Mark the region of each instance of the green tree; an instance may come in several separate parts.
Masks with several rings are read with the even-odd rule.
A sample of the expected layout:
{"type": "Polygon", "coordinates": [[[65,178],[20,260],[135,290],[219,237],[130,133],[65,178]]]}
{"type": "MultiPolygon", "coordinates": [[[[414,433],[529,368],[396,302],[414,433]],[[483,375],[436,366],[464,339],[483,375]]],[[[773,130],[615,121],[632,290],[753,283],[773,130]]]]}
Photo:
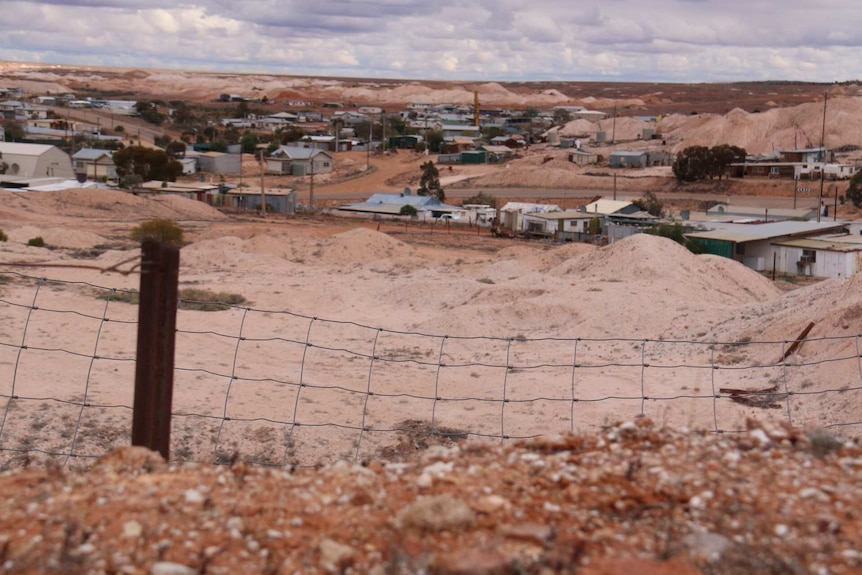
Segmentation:
{"type": "Polygon", "coordinates": [[[553,118],[555,125],[564,125],[571,121],[571,115],[569,111],[563,108],[559,108],[554,111],[553,118]]]}
{"type": "Polygon", "coordinates": [[[703,249],[700,244],[685,237],[682,226],[679,222],[674,224],[661,224],[656,227],[646,228],[643,232],[648,234],[668,238],[682,245],[693,253],[698,254],[703,253],[703,249]]]}
{"type": "Polygon", "coordinates": [[[746,150],[740,147],[723,144],[715,146],[710,149],[711,161],[710,165],[711,169],[710,178],[717,177],[720,181],[727,173],[727,171],[731,164],[744,162],[747,154],[746,150]]]}
{"type": "Polygon", "coordinates": [[[26,135],[26,131],[22,124],[16,120],[11,118],[5,120],[2,122],[3,130],[5,134],[5,138],[7,142],[19,142],[24,139],[26,135]]]}
{"type": "Polygon", "coordinates": [[[496,137],[501,136],[506,134],[504,130],[497,126],[491,126],[482,129],[482,134],[485,139],[489,141],[496,137]]]}
{"type": "Polygon", "coordinates": [[[427,161],[421,165],[422,174],[420,178],[419,187],[417,193],[423,196],[431,196],[442,202],[445,200],[445,193],[441,186],[439,176],[439,172],[433,161],[427,161]]]}
{"type": "Polygon", "coordinates": [[[240,139],[241,149],[243,153],[254,154],[257,146],[259,142],[259,137],[255,134],[251,132],[245,132],[240,139]]]}
{"type": "Polygon", "coordinates": [[[846,198],[850,200],[853,205],[858,208],[862,206],[862,170],[856,172],[850,180],[846,194],[846,198]]]}
{"type": "Polygon", "coordinates": [[[236,117],[241,118],[246,118],[249,114],[250,111],[248,101],[243,100],[238,103],[236,110],[236,117]]]}
{"type": "Polygon", "coordinates": [[[708,175],[710,168],[710,157],[709,148],[702,146],[690,146],[681,151],[676,157],[672,166],[672,170],[676,178],[681,181],[696,181],[705,179],[708,175]]]}
{"type": "Polygon", "coordinates": [[[276,132],[273,141],[284,145],[302,140],[306,134],[301,128],[294,126],[290,126],[285,128],[279,128],[276,132]]]}
{"type": "Polygon", "coordinates": [[[416,217],[418,213],[415,207],[409,204],[405,204],[400,208],[399,214],[405,216],[416,217]]]}
{"type": "Polygon", "coordinates": [[[433,153],[439,153],[444,139],[442,131],[434,130],[429,132],[425,135],[425,139],[428,150],[433,153]]]}
{"type": "Polygon", "coordinates": [[[745,149],[735,146],[724,144],[708,148],[704,146],[693,146],[686,148],[677,155],[672,167],[673,173],[679,181],[699,181],[707,178],[711,179],[716,178],[720,179],[725,176],[729,167],[733,163],[744,162],[747,153],[745,149]]]}
{"type": "Polygon", "coordinates": [[[468,205],[472,204],[479,205],[487,205],[493,208],[497,207],[496,206],[496,199],[492,195],[481,192],[476,194],[463,200],[461,205],[468,205]]]}
{"type": "Polygon", "coordinates": [[[118,175],[122,180],[133,175],[140,177],[143,181],[156,180],[175,181],[177,176],[182,172],[182,165],[169,157],[167,153],[163,150],[134,145],[115,152],[113,156],[118,175]]]}
{"type": "Polygon", "coordinates": [[[166,120],[167,116],[159,111],[157,105],[152,102],[140,101],[135,104],[135,109],[144,121],[156,125],[161,125],[166,120]]]}
{"type": "Polygon", "coordinates": [[[662,216],[663,204],[652,191],[647,191],[642,198],[633,200],[632,203],[642,210],[647,212],[651,215],[658,217],[662,216]]]}
{"type": "Polygon", "coordinates": [[[165,151],[171,159],[185,158],[186,148],[186,144],[181,141],[173,141],[168,143],[165,149],[165,151]]]}

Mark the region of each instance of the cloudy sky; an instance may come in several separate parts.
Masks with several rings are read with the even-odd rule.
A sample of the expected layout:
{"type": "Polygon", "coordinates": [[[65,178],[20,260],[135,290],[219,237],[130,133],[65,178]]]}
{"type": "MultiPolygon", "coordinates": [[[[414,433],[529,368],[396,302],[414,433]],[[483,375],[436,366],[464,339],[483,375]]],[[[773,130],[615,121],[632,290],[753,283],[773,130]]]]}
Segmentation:
{"type": "Polygon", "coordinates": [[[862,79],[862,2],[842,0],[747,0],[607,0],[600,2],[578,2],[571,0],[61,0],[1,0],[0,5],[0,60],[69,64],[174,68],[323,76],[506,81],[574,80],[702,82],[781,80],[826,82],[862,79]]]}

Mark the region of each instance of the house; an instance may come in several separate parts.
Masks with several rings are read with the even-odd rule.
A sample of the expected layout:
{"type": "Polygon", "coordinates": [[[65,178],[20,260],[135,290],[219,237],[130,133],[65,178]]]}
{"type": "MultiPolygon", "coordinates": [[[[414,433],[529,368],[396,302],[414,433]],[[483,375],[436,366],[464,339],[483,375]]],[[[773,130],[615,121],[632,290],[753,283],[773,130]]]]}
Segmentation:
{"type": "Polygon", "coordinates": [[[492,145],[488,144],[479,146],[475,149],[487,153],[487,162],[492,163],[502,162],[513,157],[515,152],[510,147],[503,145],[492,145]]]}
{"type": "Polygon", "coordinates": [[[416,211],[419,218],[423,220],[430,219],[438,219],[445,216],[454,219],[467,219],[467,210],[460,206],[448,205],[430,196],[413,195],[407,189],[404,193],[375,193],[364,202],[345,204],[338,208],[341,211],[351,212],[374,215],[400,216],[403,208],[407,205],[412,206],[416,211]]]}
{"type": "Polygon", "coordinates": [[[524,214],[525,232],[534,235],[550,237],[557,241],[591,241],[594,237],[588,233],[590,221],[596,216],[575,210],[553,212],[524,214]]]}
{"type": "Polygon", "coordinates": [[[499,223],[501,228],[510,232],[519,233],[527,231],[527,221],[525,216],[553,212],[561,212],[559,206],[551,204],[540,204],[516,202],[507,202],[499,211],[499,223]]]}
{"type": "Polygon", "coordinates": [[[582,212],[600,216],[622,215],[633,214],[641,210],[633,202],[622,200],[610,200],[602,198],[580,207],[580,211],[582,212]]]}
{"type": "Polygon", "coordinates": [[[52,145],[0,142],[0,153],[2,160],[8,167],[5,175],[0,175],[0,180],[6,180],[13,181],[17,178],[52,177],[71,179],[75,178],[71,157],[61,149],[52,145]]]}
{"type": "Polygon", "coordinates": [[[210,151],[201,153],[197,156],[198,164],[202,172],[217,174],[237,174],[241,172],[240,155],[210,151]]]}
{"type": "Polygon", "coordinates": [[[210,196],[213,205],[227,207],[242,210],[260,211],[261,202],[266,203],[268,213],[292,214],[296,213],[297,204],[296,191],[291,189],[266,189],[262,195],[261,188],[235,188],[210,196]]]}
{"type": "Polygon", "coordinates": [[[785,268],[787,263],[777,264],[777,250],[774,244],[826,234],[843,232],[845,222],[821,222],[788,220],[787,221],[753,224],[735,224],[713,223],[711,229],[686,233],[686,237],[696,242],[708,253],[733,259],[756,271],[763,271],[773,269],[774,259],[777,269],[785,268]]]}
{"type": "Polygon", "coordinates": [[[743,223],[748,223],[752,221],[760,221],[765,222],[791,220],[811,220],[817,218],[817,207],[801,208],[796,209],[790,208],[768,208],[727,204],[719,204],[709,208],[704,214],[690,213],[687,219],[707,220],[743,223]]]}
{"type": "Polygon", "coordinates": [[[85,148],[75,153],[72,157],[73,166],[76,176],[82,177],[86,179],[95,180],[102,178],[115,181],[118,177],[113,159],[113,151],[109,150],[90,148],[85,148]]]}
{"type": "Polygon", "coordinates": [[[614,168],[645,168],[648,164],[648,155],[646,151],[612,151],[609,155],[609,167],[614,168]]]}
{"type": "Polygon", "coordinates": [[[441,125],[442,135],[444,139],[453,139],[459,137],[463,137],[472,140],[481,137],[480,127],[466,124],[452,124],[450,125],[441,125]]]}
{"type": "Polygon", "coordinates": [[[140,191],[146,191],[157,194],[164,194],[177,195],[190,199],[213,204],[212,197],[220,192],[220,188],[219,184],[209,184],[202,182],[174,182],[151,180],[140,184],[136,188],[140,191]]]}
{"type": "Polygon", "coordinates": [[[599,158],[598,154],[581,149],[577,149],[568,153],[568,161],[582,166],[587,165],[593,165],[599,163],[599,158]]]}
{"type": "Polygon", "coordinates": [[[388,139],[388,148],[407,149],[414,149],[424,141],[423,137],[419,135],[400,135],[396,136],[390,136],[388,139]]]}
{"type": "Polygon", "coordinates": [[[279,146],[266,160],[266,173],[299,176],[330,173],[333,169],[334,163],[332,154],[324,150],[311,147],[285,146],[279,146]]]}
{"type": "Polygon", "coordinates": [[[835,278],[854,276],[862,267],[862,235],[839,234],[773,242],[775,269],[780,273],[835,278]]]}

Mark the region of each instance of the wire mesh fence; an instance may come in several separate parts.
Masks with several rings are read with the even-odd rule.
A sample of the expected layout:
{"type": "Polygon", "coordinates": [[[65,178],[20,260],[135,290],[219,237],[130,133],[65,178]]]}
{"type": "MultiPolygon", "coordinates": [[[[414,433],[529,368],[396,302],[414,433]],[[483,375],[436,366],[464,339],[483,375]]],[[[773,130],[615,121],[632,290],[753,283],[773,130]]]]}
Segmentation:
{"type": "MultiPolygon", "coordinates": [[[[398,330],[286,311],[225,304],[219,312],[180,309],[177,316],[171,443],[172,459],[225,463],[239,459],[270,466],[311,466],[346,458],[352,460],[397,457],[431,442],[468,438],[497,442],[570,431],[582,431],[641,416],[674,426],[721,433],[740,432],[750,417],[828,428],[852,437],[862,431],[859,411],[862,376],[859,335],[804,339],[804,354],[793,353],[796,340],[733,342],[598,338],[469,337],[398,330]]],[[[85,466],[117,446],[128,445],[132,424],[138,311],[133,292],[87,283],[61,281],[10,272],[0,273],[0,468],[48,459],[68,466],[85,466]]]]}

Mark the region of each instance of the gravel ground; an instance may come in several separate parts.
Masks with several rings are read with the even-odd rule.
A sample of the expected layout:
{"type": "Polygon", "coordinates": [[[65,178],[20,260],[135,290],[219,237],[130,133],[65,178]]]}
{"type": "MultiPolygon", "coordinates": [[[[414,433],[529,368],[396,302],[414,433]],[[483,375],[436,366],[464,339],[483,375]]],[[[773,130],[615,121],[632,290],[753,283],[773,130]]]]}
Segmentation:
{"type": "Polygon", "coordinates": [[[747,432],[733,435],[656,427],[648,418],[611,425],[597,434],[544,437],[499,448],[406,436],[391,460],[292,470],[232,465],[166,465],[157,454],[135,447],[112,452],[86,472],[25,468],[0,475],[0,573],[290,573],[453,574],[580,573],[825,574],[862,573],[862,517],[857,506],[862,494],[862,448],[832,435],[752,422],[747,432]]]}

